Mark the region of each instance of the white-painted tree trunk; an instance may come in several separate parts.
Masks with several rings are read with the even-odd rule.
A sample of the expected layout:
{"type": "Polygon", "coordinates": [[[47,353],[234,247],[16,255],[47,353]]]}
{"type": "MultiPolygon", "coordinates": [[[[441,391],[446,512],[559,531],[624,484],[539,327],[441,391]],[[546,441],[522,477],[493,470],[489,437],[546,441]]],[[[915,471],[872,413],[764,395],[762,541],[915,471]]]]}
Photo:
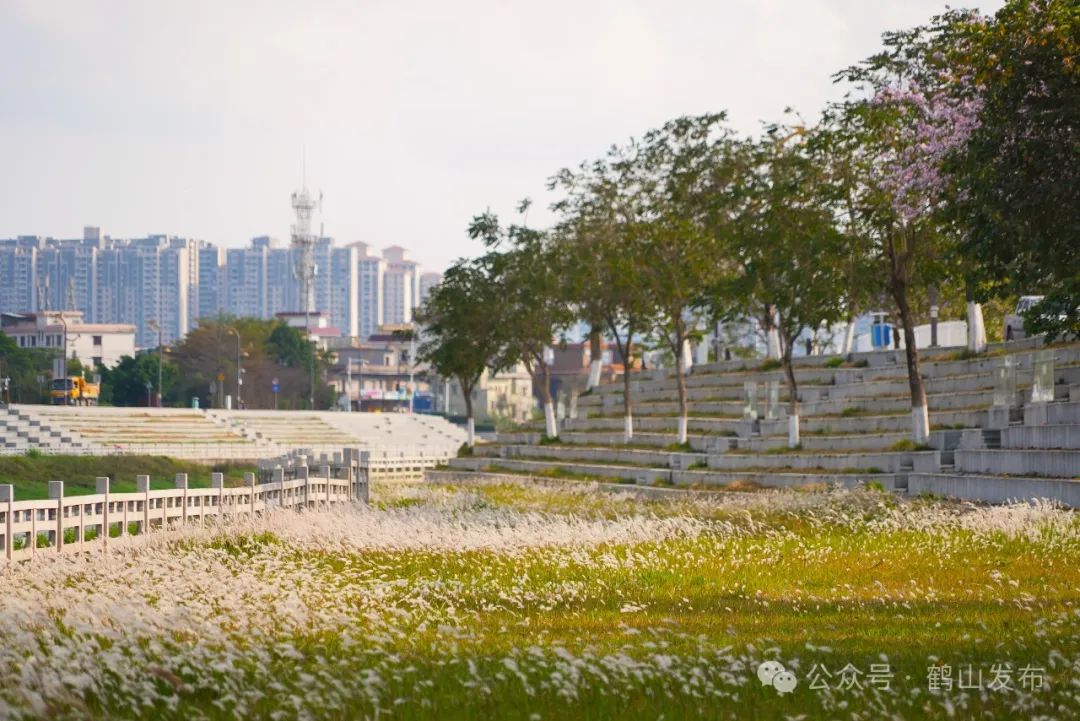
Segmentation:
{"type": "Polygon", "coordinates": [[[842,349],[842,353],[845,355],[852,352],[854,343],[855,331],[855,322],[852,318],[847,324],[842,349]]]}
{"type": "Polygon", "coordinates": [[[929,427],[928,410],[926,406],[916,406],[911,409],[912,427],[912,439],[917,444],[926,444],[929,440],[929,427]]]}
{"type": "Polygon", "coordinates": [[[475,443],[475,424],[474,419],[471,417],[467,419],[467,444],[470,448],[474,447],[475,443]]]}
{"type": "Polygon", "coordinates": [[[590,366],[590,370],[587,383],[587,390],[595,387],[599,385],[602,368],[602,359],[593,359],[590,366]]]}
{"type": "Polygon", "coordinates": [[[624,441],[628,443],[632,442],[633,436],[633,422],[632,415],[627,414],[624,419],[624,441]]]}
{"type": "Polygon", "coordinates": [[[558,438],[558,428],[554,405],[550,403],[545,403],[544,410],[545,414],[546,434],[549,438],[558,438]]]}
{"type": "Polygon", "coordinates": [[[788,448],[794,448],[800,445],[800,420],[798,415],[788,415],[788,448]]]}
{"type": "Polygon", "coordinates": [[[682,346],[683,356],[683,368],[684,374],[688,374],[693,366],[694,358],[690,341],[685,339],[682,346]]]}
{"type": "Polygon", "coordinates": [[[968,349],[973,352],[978,353],[984,352],[987,346],[987,342],[984,319],[981,304],[972,302],[967,303],[968,349]]]}
{"type": "Polygon", "coordinates": [[[680,416],[678,420],[678,443],[683,444],[687,442],[688,434],[688,418],[684,416],[680,416]]]}
{"type": "Polygon", "coordinates": [[[780,359],[781,355],[781,349],[779,333],[776,328],[773,328],[768,331],[767,338],[767,344],[766,359],[780,359]]]}

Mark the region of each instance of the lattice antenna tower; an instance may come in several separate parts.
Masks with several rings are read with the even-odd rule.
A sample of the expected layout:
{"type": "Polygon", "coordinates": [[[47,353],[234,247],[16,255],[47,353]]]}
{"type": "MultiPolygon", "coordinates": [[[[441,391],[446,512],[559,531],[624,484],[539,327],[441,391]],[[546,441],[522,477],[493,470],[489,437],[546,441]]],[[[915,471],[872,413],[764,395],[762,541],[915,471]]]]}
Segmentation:
{"type": "Polygon", "coordinates": [[[314,249],[316,238],[312,230],[312,219],[316,208],[321,209],[322,197],[321,191],[317,198],[306,188],[306,156],[302,173],[302,188],[292,194],[292,205],[296,218],[291,233],[291,246],[296,252],[296,266],[294,272],[299,284],[300,311],[306,313],[315,312],[314,280],[316,272],[314,249]]]}

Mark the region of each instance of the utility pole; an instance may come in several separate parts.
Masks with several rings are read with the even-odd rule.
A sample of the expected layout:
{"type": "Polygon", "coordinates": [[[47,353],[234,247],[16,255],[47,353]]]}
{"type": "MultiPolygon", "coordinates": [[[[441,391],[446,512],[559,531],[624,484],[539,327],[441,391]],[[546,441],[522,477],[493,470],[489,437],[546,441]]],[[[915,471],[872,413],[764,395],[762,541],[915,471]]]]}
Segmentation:
{"type": "Polygon", "coordinates": [[[415,354],[415,337],[410,337],[409,364],[409,384],[408,388],[409,396],[409,413],[414,413],[414,395],[415,397],[414,382],[415,354]]]}
{"type": "Polygon", "coordinates": [[[151,319],[147,324],[150,328],[156,330],[158,335],[158,352],[157,385],[157,401],[156,405],[158,408],[162,407],[162,399],[163,391],[162,387],[163,379],[162,365],[163,361],[163,343],[162,328],[159,322],[151,319]]]}
{"type": "Polygon", "coordinates": [[[238,330],[234,327],[229,327],[227,331],[232,333],[236,336],[237,344],[236,367],[237,382],[236,405],[237,411],[242,408],[241,396],[242,390],[242,376],[243,372],[241,364],[242,359],[241,338],[238,330]]]}
{"type": "MultiPolygon", "coordinates": [[[[68,326],[63,311],[60,310],[59,317],[63,330],[62,371],[62,379],[66,380],[68,376],[67,372],[68,344],[68,326]]],[[[65,388],[64,405],[70,405],[70,394],[65,388]]],[[[48,328],[47,315],[45,327],[48,328]]]]}
{"type": "Polygon", "coordinates": [[[345,389],[346,401],[346,412],[352,412],[351,392],[352,384],[352,358],[350,355],[347,359],[347,380],[345,389]]]}

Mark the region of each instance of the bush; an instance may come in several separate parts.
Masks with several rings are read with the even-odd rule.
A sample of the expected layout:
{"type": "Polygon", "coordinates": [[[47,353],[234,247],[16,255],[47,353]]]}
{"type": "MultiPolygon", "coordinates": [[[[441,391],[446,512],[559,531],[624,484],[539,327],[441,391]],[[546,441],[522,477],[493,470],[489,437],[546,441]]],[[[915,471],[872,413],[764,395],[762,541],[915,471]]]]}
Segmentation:
{"type": "Polygon", "coordinates": [[[99,533],[96,528],[89,528],[84,531],[84,541],[92,541],[97,539],[99,533]]]}
{"type": "Polygon", "coordinates": [[[26,449],[25,456],[29,458],[39,458],[43,455],[39,448],[33,448],[26,449]]]}
{"type": "Polygon", "coordinates": [[[51,544],[48,535],[44,534],[38,534],[36,541],[36,547],[40,549],[50,547],[51,544]]]}
{"type": "Polygon", "coordinates": [[[889,448],[890,451],[920,451],[933,450],[932,446],[925,444],[916,444],[912,439],[901,439],[892,444],[889,448]]]}
{"type": "Polygon", "coordinates": [[[764,372],[776,370],[782,367],[782,362],[777,359],[767,359],[758,367],[758,371],[764,372]]]}
{"type": "Polygon", "coordinates": [[[12,546],[13,550],[21,550],[25,548],[27,543],[27,538],[26,534],[22,534],[14,537],[12,541],[12,546]]]}
{"type": "Polygon", "coordinates": [[[563,442],[559,437],[555,436],[551,436],[543,435],[539,441],[538,445],[544,446],[549,445],[559,445],[563,443],[563,442]]]}
{"type": "Polygon", "coordinates": [[[825,367],[830,368],[838,368],[842,366],[845,361],[843,357],[839,356],[830,359],[825,363],[825,367]]]}
{"type": "Polygon", "coordinates": [[[73,528],[69,528],[64,530],[63,536],[63,540],[64,544],[71,544],[76,542],[77,538],[77,530],[73,528]]]}
{"type": "Polygon", "coordinates": [[[459,448],[457,453],[457,457],[471,457],[474,455],[473,448],[466,443],[463,443],[459,448]]]}

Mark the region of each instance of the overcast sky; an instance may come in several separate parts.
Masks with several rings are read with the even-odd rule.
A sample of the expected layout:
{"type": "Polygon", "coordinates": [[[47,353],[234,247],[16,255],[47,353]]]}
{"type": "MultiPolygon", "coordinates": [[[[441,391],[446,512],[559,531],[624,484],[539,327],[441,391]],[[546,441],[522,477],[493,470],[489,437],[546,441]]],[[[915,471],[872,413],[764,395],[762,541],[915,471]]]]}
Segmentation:
{"type": "MultiPolygon", "coordinates": [[[[168,232],[236,247],[263,233],[288,240],[291,192],[301,183],[301,159],[306,146],[307,185],[323,191],[325,232],[341,241],[406,246],[425,267],[440,270],[455,258],[479,251],[463,232],[470,216],[487,208],[509,216],[517,200],[527,196],[546,206],[545,179],[560,168],[602,154],[606,147],[682,114],[727,110],[735,128],[751,133],[791,105],[810,117],[839,92],[829,75],[877,50],[881,32],[918,24],[945,7],[943,0],[716,0],[705,2],[598,0],[511,2],[364,0],[302,2],[2,0],[0,9],[0,238],[26,233],[77,238],[83,225],[98,225],[116,238],[168,232]]],[[[963,4],[994,11],[1001,0],[982,0],[963,4]]],[[[529,222],[544,222],[535,210],[529,222]]]]}

